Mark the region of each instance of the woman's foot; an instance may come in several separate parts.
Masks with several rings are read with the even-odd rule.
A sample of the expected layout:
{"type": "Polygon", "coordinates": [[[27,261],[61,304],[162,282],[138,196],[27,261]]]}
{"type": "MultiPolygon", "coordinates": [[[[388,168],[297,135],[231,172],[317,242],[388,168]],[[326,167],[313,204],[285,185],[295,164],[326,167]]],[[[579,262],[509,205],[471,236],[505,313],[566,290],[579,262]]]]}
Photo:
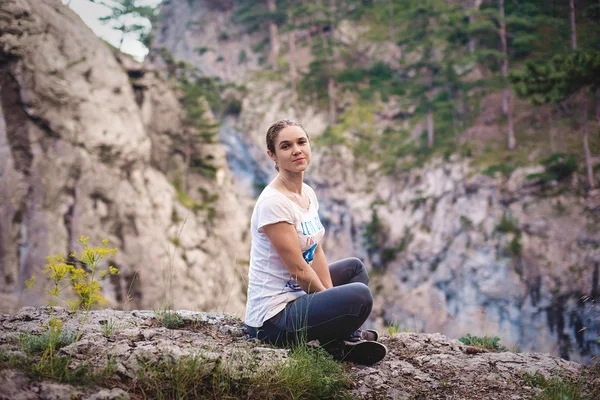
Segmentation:
{"type": "Polygon", "coordinates": [[[368,365],[374,364],[382,360],[387,354],[387,347],[380,343],[372,341],[362,341],[358,342],[344,342],[344,354],[341,361],[350,361],[357,364],[368,365]]]}
{"type": "Polygon", "coordinates": [[[360,340],[356,341],[344,341],[323,346],[337,361],[348,361],[364,365],[372,365],[382,360],[386,356],[387,352],[386,346],[378,342],[360,340]]]}

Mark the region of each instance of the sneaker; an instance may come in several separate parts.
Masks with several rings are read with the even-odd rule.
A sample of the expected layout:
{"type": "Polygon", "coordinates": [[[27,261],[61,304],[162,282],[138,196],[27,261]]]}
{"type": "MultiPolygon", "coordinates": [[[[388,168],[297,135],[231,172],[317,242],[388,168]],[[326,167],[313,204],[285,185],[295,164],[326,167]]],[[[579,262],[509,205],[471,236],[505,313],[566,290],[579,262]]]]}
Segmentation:
{"type": "Polygon", "coordinates": [[[349,361],[358,364],[371,365],[380,361],[384,358],[387,353],[387,348],[382,344],[377,342],[360,340],[356,341],[349,341],[345,340],[339,342],[326,344],[322,347],[338,361],[349,361]]]}
{"type": "Polygon", "coordinates": [[[387,347],[380,343],[373,341],[366,341],[362,340],[357,342],[352,342],[344,341],[343,352],[341,359],[343,361],[350,361],[357,364],[368,365],[374,364],[382,360],[387,355],[387,347]]]}

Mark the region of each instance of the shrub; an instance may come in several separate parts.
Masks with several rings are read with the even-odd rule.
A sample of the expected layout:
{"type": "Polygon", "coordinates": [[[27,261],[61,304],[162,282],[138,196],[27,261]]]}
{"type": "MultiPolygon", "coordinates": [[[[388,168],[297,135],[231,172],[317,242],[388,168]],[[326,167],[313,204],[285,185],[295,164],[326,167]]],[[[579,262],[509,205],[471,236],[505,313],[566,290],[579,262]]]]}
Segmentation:
{"type": "Polygon", "coordinates": [[[50,329],[47,331],[40,335],[29,333],[21,333],[18,338],[18,340],[21,350],[25,353],[31,355],[42,353],[50,348],[56,350],[74,343],[77,337],[77,332],[70,330],[62,330],[50,329]]]}
{"type": "Polygon", "coordinates": [[[497,172],[498,172],[505,177],[508,178],[516,168],[516,166],[510,164],[502,163],[495,164],[488,166],[484,171],[483,169],[482,174],[487,176],[494,177],[497,172]]]}
{"type": "Polygon", "coordinates": [[[161,320],[162,325],[169,329],[175,329],[183,327],[185,324],[182,318],[178,313],[174,312],[168,312],[161,318],[160,322],[161,320]]]}
{"type": "Polygon", "coordinates": [[[547,184],[553,181],[562,181],[570,177],[577,169],[577,161],[574,155],[562,153],[554,153],[540,161],[546,170],[542,173],[530,174],[525,178],[532,180],[538,179],[543,184],[547,184]]]}
{"type": "Polygon", "coordinates": [[[236,98],[231,97],[233,98],[229,98],[225,100],[224,114],[237,115],[241,114],[242,106],[242,101],[236,98]]]}
{"type": "Polygon", "coordinates": [[[504,213],[500,220],[496,226],[496,231],[502,233],[516,233],[520,232],[517,220],[511,216],[507,213],[504,213]]]}
{"type": "Polygon", "coordinates": [[[169,329],[175,329],[182,328],[185,324],[181,315],[174,311],[170,310],[168,304],[162,304],[159,308],[153,309],[155,317],[160,324],[169,329]]]}
{"type": "Polygon", "coordinates": [[[243,64],[247,62],[248,58],[247,53],[245,49],[241,49],[238,55],[238,64],[243,64]]]}
{"type": "Polygon", "coordinates": [[[467,345],[473,346],[495,351],[507,351],[509,350],[498,342],[500,342],[500,338],[496,336],[491,337],[487,336],[482,337],[474,336],[467,334],[466,336],[459,338],[459,341],[467,345]]]}

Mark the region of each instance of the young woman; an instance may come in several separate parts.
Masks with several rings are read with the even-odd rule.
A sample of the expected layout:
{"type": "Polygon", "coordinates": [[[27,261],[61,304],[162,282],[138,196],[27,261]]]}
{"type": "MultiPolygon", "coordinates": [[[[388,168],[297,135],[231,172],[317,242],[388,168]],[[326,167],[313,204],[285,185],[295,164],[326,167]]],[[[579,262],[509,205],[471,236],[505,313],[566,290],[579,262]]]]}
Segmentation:
{"type": "Polygon", "coordinates": [[[371,312],[373,299],[367,284],[369,279],[363,263],[358,258],[349,258],[328,265],[321,243],[325,230],[318,216],[319,205],[313,189],[303,182],[304,173],[311,161],[311,148],[308,134],[298,122],[290,120],[281,120],[272,125],[267,132],[267,153],[274,162],[278,174],[258,198],[251,219],[252,245],[250,263],[247,307],[245,321],[250,335],[277,345],[292,344],[301,338],[307,341],[318,339],[320,344],[337,358],[364,364],[372,364],[381,360],[387,352],[386,347],[377,342],[377,332],[359,330],[371,312]]]}

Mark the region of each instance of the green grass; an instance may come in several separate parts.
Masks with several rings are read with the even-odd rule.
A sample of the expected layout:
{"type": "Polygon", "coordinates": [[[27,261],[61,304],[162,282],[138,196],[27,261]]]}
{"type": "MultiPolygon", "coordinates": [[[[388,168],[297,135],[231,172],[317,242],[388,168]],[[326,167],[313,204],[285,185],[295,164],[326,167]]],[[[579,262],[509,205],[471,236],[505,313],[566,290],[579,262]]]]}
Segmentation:
{"type": "Polygon", "coordinates": [[[229,364],[221,358],[210,360],[201,355],[181,357],[177,360],[166,358],[141,363],[141,368],[132,390],[145,398],[167,399],[176,398],[210,398],[215,399],[232,398],[289,399],[342,399],[349,398],[347,391],[350,381],[343,369],[342,364],[336,361],[322,349],[315,349],[302,345],[291,349],[287,360],[272,367],[265,368],[256,360],[245,361],[240,365],[233,363],[229,364]]]}
{"type": "Polygon", "coordinates": [[[110,337],[116,332],[117,328],[116,323],[114,319],[110,318],[109,320],[104,322],[103,324],[101,321],[102,330],[102,332],[106,338],[110,337]]]}
{"type": "Polygon", "coordinates": [[[155,317],[160,324],[169,329],[176,329],[181,328],[186,325],[180,314],[175,311],[169,309],[168,305],[164,304],[159,307],[152,310],[154,311],[155,317]]]}
{"type": "Polygon", "coordinates": [[[88,363],[84,363],[78,366],[71,366],[71,357],[46,352],[40,356],[30,354],[25,357],[13,356],[8,355],[5,351],[0,354],[0,369],[5,368],[17,369],[23,372],[31,379],[38,380],[49,379],[63,383],[82,385],[89,385],[98,384],[114,376],[116,372],[116,363],[113,357],[109,357],[104,367],[93,370],[88,363]]]}
{"type": "MultiPolygon", "coordinates": [[[[265,366],[250,348],[244,350],[245,354],[231,354],[228,362],[219,356],[215,361],[202,355],[186,356],[175,359],[170,356],[160,356],[156,359],[141,360],[137,378],[123,382],[130,395],[154,399],[197,398],[216,399],[237,398],[284,399],[351,399],[349,392],[351,380],[342,363],[334,360],[325,350],[301,344],[289,349],[288,358],[274,365],[265,366]]],[[[0,368],[8,368],[20,370],[33,380],[41,380],[48,379],[64,383],[79,385],[113,385],[116,377],[116,360],[110,356],[103,367],[94,369],[87,362],[78,366],[72,365],[71,357],[45,354],[41,355],[13,356],[4,349],[0,349],[0,368]]]]}
{"type": "Polygon", "coordinates": [[[500,342],[500,338],[496,336],[491,337],[489,336],[480,337],[467,334],[458,340],[464,344],[481,348],[489,350],[498,351],[507,351],[509,350],[498,342],[500,342]]]}
{"type": "Polygon", "coordinates": [[[75,342],[77,337],[77,332],[70,330],[63,330],[58,334],[52,331],[45,332],[38,335],[30,333],[20,333],[17,339],[20,347],[23,352],[30,355],[41,353],[49,349],[56,350],[69,345],[75,342]]]}
{"type": "Polygon", "coordinates": [[[538,388],[543,389],[533,400],[592,400],[596,398],[597,388],[592,387],[592,383],[580,377],[577,381],[559,377],[554,377],[547,379],[543,374],[536,372],[535,374],[525,373],[522,378],[522,384],[538,388]]]}
{"type": "Polygon", "coordinates": [[[515,218],[505,212],[496,226],[496,231],[502,233],[516,233],[520,232],[520,228],[518,226],[518,222],[515,218]]]}

